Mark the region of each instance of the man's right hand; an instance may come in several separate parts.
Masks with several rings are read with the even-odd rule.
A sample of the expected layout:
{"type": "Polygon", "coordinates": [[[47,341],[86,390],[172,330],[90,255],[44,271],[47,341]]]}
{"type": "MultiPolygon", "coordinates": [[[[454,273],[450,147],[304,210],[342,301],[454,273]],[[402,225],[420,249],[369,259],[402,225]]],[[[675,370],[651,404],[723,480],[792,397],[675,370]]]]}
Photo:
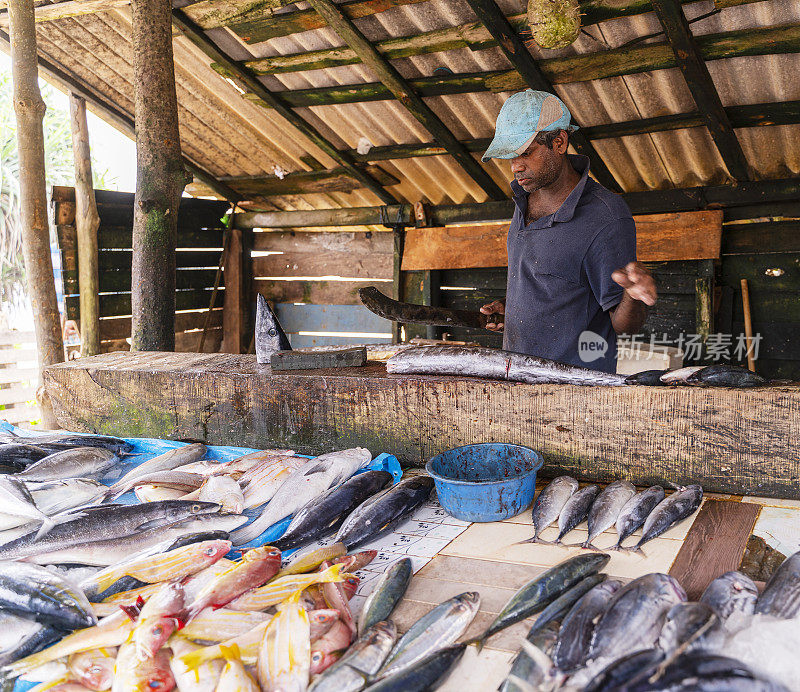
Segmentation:
{"type": "MultiPolygon", "coordinates": [[[[496,300],[491,303],[485,305],[480,308],[480,313],[488,315],[504,315],[505,311],[505,300],[496,300]]],[[[486,329],[493,331],[503,331],[504,327],[504,319],[502,318],[487,322],[486,329]]]]}

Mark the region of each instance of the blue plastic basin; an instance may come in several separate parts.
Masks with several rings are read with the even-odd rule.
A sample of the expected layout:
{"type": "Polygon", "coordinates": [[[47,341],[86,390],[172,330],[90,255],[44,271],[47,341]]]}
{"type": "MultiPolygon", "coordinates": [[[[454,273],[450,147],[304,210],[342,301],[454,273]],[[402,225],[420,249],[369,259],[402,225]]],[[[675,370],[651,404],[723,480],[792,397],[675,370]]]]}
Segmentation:
{"type": "Polygon", "coordinates": [[[536,475],[543,463],[541,455],[530,448],[512,444],[484,443],[463,446],[446,451],[432,458],[426,465],[427,472],[434,479],[440,504],[452,517],[471,522],[488,522],[497,521],[517,515],[532,502],[535,490],[536,475]]]}

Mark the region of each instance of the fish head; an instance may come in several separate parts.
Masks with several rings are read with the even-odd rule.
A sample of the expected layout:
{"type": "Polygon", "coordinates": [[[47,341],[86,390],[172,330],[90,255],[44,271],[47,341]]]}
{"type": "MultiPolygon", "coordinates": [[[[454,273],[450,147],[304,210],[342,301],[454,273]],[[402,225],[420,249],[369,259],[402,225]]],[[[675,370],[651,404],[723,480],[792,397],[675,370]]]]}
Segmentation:
{"type": "Polygon", "coordinates": [[[68,667],[71,674],[86,688],[97,691],[108,690],[112,685],[117,648],[100,648],[89,651],[73,654],[68,661],[68,667]]]}
{"type": "Polygon", "coordinates": [[[257,362],[262,364],[270,362],[270,357],[272,353],[283,350],[291,350],[290,343],[278,319],[263,296],[259,293],[257,297],[255,333],[254,341],[257,358],[257,362]]]}
{"type": "Polygon", "coordinates": [[[136,646],[136,653],[138,660],[144,661],[153,657],[161,648],[175,631],[179,629],[182,623],[177,617],[169,616],[148,620],[136,628],[134,632],[134,639],[136,646]]]}
{"type": "Polygon", "coordinates": [[[222,506],[217,503],[197,501],[193,502],[188,502],[179,500],[173,501],[165,501],[164,505],[165,509],[165,518],[168,523],[177,523],[186,519],[219,512],[222,506]]]}
{"type": "Polygon", "coordinates": [[[170,668],[170,654],[165,650],[160,650],[152,659],[147,666],[139,666],[135,678],[132,682],[131,688],[132,692],[165,692],[175,689],[176,683],[170,668]]]}
{"type": "Polygon", "coordinates": [[[311,651],[309,674],[313,675],[318,674],[323,672],[339,659],[342,655],[341,651],[327,653],[319,651],[311,651]]]}
{"type": "Polygon", "coordinates": [[[204,541],[196,545],[196,556],[200,563],[205,567],[216,562],[230,551],[232,545],[232,541],[219,539],[217,540],[204,541]]]}
{"type": "Polygon", "coordinates": [[[182,610],[184,606],[185,592],[183,587],[180,582],[169,582],[159,586],[158,590],[148,599],[141,610],[140,622],[154,616],[174,615],[182,610]]]}
{"type": "Polygon", "coordinates": [[[372,562],[377,555],[378,550],[366,550],[350,555],[342,556],[333,560],[334,564],[339,563],[343,564],[343,571],[348,572],[352,572],[361,569],[372,562]]]}
{"type": "Polygon", "coordinates": [[[468,611],[473,611],[477,610],[480,604],[480,594],[477,592],[465,592],[454,598],[454,600],[457,606],[458,607],[468,611]]]}
{"type": "Polygon", "coordinates": [[[356,576],[350,576],[345,579],[342,585],[347,599],[350,600],[355,594],[357,589],[360,582],[360,578],[356,576]]]}
{"type": "MultiPolygon", "coordinates": [[[[333,625],[339,618],[339,611],[334,609],[307,609],[310,631],[310,638],[313,640],[317,639],[330,630],[333,625]]],[[[306,607],[301,597],[301,606],[306,607]]]]}

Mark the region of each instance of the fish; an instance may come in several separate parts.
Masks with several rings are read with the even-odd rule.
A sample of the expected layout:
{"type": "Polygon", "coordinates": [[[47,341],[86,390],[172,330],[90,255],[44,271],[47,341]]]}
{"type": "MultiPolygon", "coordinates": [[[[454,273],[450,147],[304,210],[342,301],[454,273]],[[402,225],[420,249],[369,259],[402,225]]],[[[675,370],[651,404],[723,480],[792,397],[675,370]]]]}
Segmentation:
{"type": "Polygon", "coordinates": [[[543,609],[529,631],[529,637],[539,632],[555,621],[560,620],[582,596],[606,579],[606,575],[595,573],[587,576],[565,591],[543,609]]]}
{"type": "Polygon", "coordinates": [[[219,681],[216,688],[216,692],[260,692],[261,689],[252,676],[246,670],[240,658],[238,647],[223,647],[223,656],[225,660],[225,665],[219,677],[219,681]]]}
{"type": "Polygon", "coordinates": [[[64,521],[63,517],[58,520],[51,519],[37,507],[26,485],[20,480],[12,476],[0,476],[0,505],[4,514],[13,516],[22,522],[27,523],[32,521],[39,522],[40,526],[36,533],[38,538],[44,535],[59,521],[64,521]]]}
{"type": "Polygon", "coordinates": [[[625,378],[625,385],[632,385],[659,386],[663,386],[666,384],[661,379],[661,377],[669,372],[669,370],[647,370],[629,375],[625,378]]]}
{"type": "Polygon", "coordinates": [[[247,477],[248,472],[266,460],[273,459],[277,457],[286,456],[291,457],[295,455],[295,451],[286,449],[269,449],[267,450],[258,450],[228,461],[224,462],[217,468],[216,472],[228,474],[235,472],[243,474],[238,480],[250,480],[247,477]]]}
{"type": "Polygon", "coordinates": [[[241,545],[255,539],[268,528],[282,519],[293,514],[314,499],[318,498],[330,488],[349,478],[358,470],[370,463],[372,454],[366,448],[354,448],[324,454],[314,458],[311,462],[292,472],[280,487],[262,513],[251,523],[232,533],[232,539],[235,545],[241,545]]]}
{"type": "Polygon", "coordinates": [[[342,620],[337,618],[332,627],[322,636],[310,644],[310,656],[309,671],[312,676],[323,672],[336,662],[348,648],[351,642],[351,630],[342,620]]]}
{"type": "Polygon", "coordinates": [[[560,544],[565,535],[577,526],[587,518],[592,505],[599,492],[599,487],[596,485],[589,485],[577,491],[568,499],[560,513],[558,519],[559,534],[555,541],[555,544],[560,544]]]}
{"type": "Polygon", "coordinates": [[[800,612],[800,550],[785,559],[768,580],[762,593],[758,598],[755,608],[755,613],[786,619],[795,618],[800,612]]]}
{"type": "Polygon", "coordinates": [[[549,569],[520,588],[508,602],[484,632],[473,641],[479,642],[479,648],[489,637],[507,627],[520,621],[541,610],[567,590],[589,575],[595,574],[608,563],[610,556],[603,553],[581,554],[568,559],[549,569]]]}
{"type": "Polygon", "coordinates": [[[272,580],[263,586],[251,589],[227,603],[227,607],[232,610],[244,611],[263,610],[271,606],[281,603],[298,590],[303,590],[313,584],[319,584],[334,581],[343,581],[344,577],[341,573],[342,565],[333,565],[324,571],[297,575],[289,575],[272,580]]]}
{"type": "Polygon", "coordinates": [[[591,641],[589,659],[599,659],[609,657],[618,658],[634,651],[648,648],[654,645],[659,635],[665,615],[672,606],[686,600],[686,595],[679,583],[669,575],[658,573],[651,573],[631,581],[616,592],[594,628],[591,641]]]}
{"type": "Polygon", "coordinates": [[[414,666],[404,668],[395,674],[382,678],[364,689],[369,692],[422,692],[433,689],[440,683],[444,681],[449,674],[456,666],[462,657],[466,647],[465,642],[434,651],[418,661],[414,666]]]}
{"type": "Polygon", "coordinates": [[[408,518],[413,511],[428,500],[434,484],[432,477],[419,475],[401,481],[365,501],[349,514],[337,532],[336,541],[344,544],[350,551],[383,534],[408,518]]]}
{"type": "Polygon", "coordinates": [[[624,376],[566,364],[534,356],[491,348],[467,346],[413,346],[398,352],[387,361],[386,367],[389,374],[424,374],[468,376],[536,384],[555,383],[592,386],[621,386],[624,382],[624,376]]]}
{"type": "Polygon", "coordinates": [[[602,614],[607,608],[614,594],[623,586],[619,580],[607,580],[595,586],[577,601],[562,620],[558,638],[552,653],[553,662],[558,669],[569,673],[584,665],[588,658],[592,635],[596,624],[602,614]]]}
{"type": "Polygon", "coordinates": [[[358,623],[358,631],[364,633],[377,623],[388,619],[405,593],[413,575],[413,566],[410,558],[403,558],[397,561],[382,574],[363,604],[358,623]]]}
{"type": "Polygon", "coordinates": [[[9,561],[0,561],[0,609],[10,613],[68,631],[92,626],[97,623],[89,603],[82,591],[72,586],[66,581],[45,568],[35,565],[9,561]]]}
{"type": "Polygon", "coordinates": [[[129,576],[146,583],[154,583],[169,580],[180,580],[203,569],[226,555],[232,546],[229,540],[213,540],[195,543],[162,553],[154,555],[149,550],[143,555],[138,555],[123,563],[113,565],[98,572],[80,584],[83,591],[94,590],[104,591],[122,577],[129,576]]]}
{"type": "Polygon", "coordinates": [[[61,549],[55,547],[47,552],[39,552],[24,559],[39,564],[80,564],[107,567],[127,559],[132,555],[199,532],[207,532],[210,527],[232,530],[245,523],[248,517],[242,515],[230,515],[207,513],[194,516],[184,520],[160,526],[117,538],[84,542],[61,549]]]}
{"type": "Polygon", "coordinates": [[[269,625],[260,644],[257,667],[258,680],[264,692],[305,691],[309,682],[310,656],[310,628],[307,613],[299,603],[301,591],[297,591],[279,606],[278,612],[269,625]]]}
{"type": "Polygon", "coordinates": [[[205,646],[197,650],[181,656],[181,660],[188,669],[195,670],[207,662],[223,657],[223,652],[226,647],[236,646],[242,661],[247,665],[255,665],[258,660],[261,643],[265,636],[267,630],[271,623],[277,616],[270,616],[265,620],[261,622],[248,631],[212,646],[205,646]]]}
{"type": "Polygon", "coordinates": [[[290,343],[278,319],[263,296],[257,292],[255,334],[254,339],[258,364],[270,364],[271,353],[292,350],[290,343]]]}
{"type": "Polygon", "coordinates": [[[528,635],[516,657],[506,678],[499,688],[499,692],[526,692],[530,687],[534,690],[549,687],[548,683],[553,669],[553,663],[548,657],[547,650],[551,650],[558,636],[558,628],[556,623],[551,622],[547,626],[528,635]]]}
{"type": "Polygon", "coordinates": [[[660,377],[662,383],[667,384],[686,384],[689,377],[694,374],[709,366],[688,366],[677,369],[669,370],[660,377]]]}
{"type": "Polygon", "coordinates": [[[706,588],[699,601],[712,607],[720,619],[724,622],[735,613],[750,615],[754,614],[758,593],[757,586],[751,578],[738,571],[730,571],[714,579],[706,588]]]}
{"type": "Polygon", "coordinates": [[[644,490],[631,497],[621,510],[617,518],[615,526],[618,536],[618,540],[612,550],[621,550],[624,540],[642,526],[652,511],[665,497],[665,492],[663,486],[655,485],[644,490]]]}
{"type": "Polygon", "coordinates": [[[702,503],[703,493],[702,487],[698,485],[690,485],[681,488],[660,502],[651,512],[643,525],[642,536],[638,542],[633,548],[634,551],[641,552],[641,546],[664,533],[677,523],[694,514],[702,503]]]}
{"type": "Polygon", "coordinates": [[[687,378],[688,383],[722,387],[741,388],[764,386],[770,381],[745,368],[724,364],[714,364],[706,367],[694,373],[687,378]]]}
{"type": "Polygon", "coordinates": [[[377,674],[393,647],[397,637],[396,626],[390,621],[380,621],[365,630],[359,639],[332,665],[323,674],[316,678],[309,688],[309,692],[357,692],[365,686],[368,680],[377,674]]]}
{"type": "Polygon", "coordinates": [[[26,618],[22,618],[7,612],[0,612],[0,667],[5,666],[17,660],[38,652],[64,637],[64,631],[26,618]]]}
{"type": "MultiPolygon", "coordinates": [[[[132,637],[137,657],[141,660],[154,657],[156,653],[179,627],[182,623],[179,616],[184,607],[185,594],[182,585],[177,582],[167,582],[159,585],[158,590],[151,596],[146,601],[139,611],[132,637]]],[[[123,607],[124,612],[131,614],[131,609],[123,607]]]]}
{"type": "Polygon", "coordinates": [[[92,505],[100,502],[105,492],[106,487],[93,479],[79,478],[70,478],[51,481],[36,482],[30,481],[25,483],[37,508],[49,516],[85,505],[92,505]]]}
{"type": "Polygon", "coordinates": [[[103,476],[119,462],[119,457],[115,453],[102,448],[88,447],[78,447],[52,453],[15,475],[21,480],[28,481],[48,481],[75,478],[99,478],[103,476]]]}
{"type": "Polygon", "coordinates": [[[195,669],[189,669],[182,661],[183,655],[202,649],[203,647],[178,636],[174,636],[170,639],[169,646],[173,654],[170,663],[170,669],[177,685],[177,689],[183,692],[216,692],[225,663],[218,659],[213,659],[204,663],[195,669]]]}
{"type": "Polygon", "coordinates": [[[667,613],[665,621],[658,639],[658,645],[664,650],[671,653],[679,649],[683,651],[702,650],[715,650],[723,644],[725,636],[720,619],[709,605],[696,602],[689,602],[675,604],[667,613]]]}
{"type": "Polygon", "coordinates": [[[566,503],[578,489],[578,481],[568,476],[560,476],[549,483],[539,494],[532,508],[532,518],[534,529],[534,536],[524,542],[542,542],[539,537],[542,532],[558,519],[562,510],[566,503]]]}
{"type": "Polygon", "coordinates": [[[38,435],[15,435],[9,441],[20,443],[29,443],[52,452],[78,447],[95,447],[105,449],[119,455],[127,454],[133,450],[133,445],[125,440],[117,437],[100,435],[86,435],[75,433],[51,433],[38,435]]]}
{"type": "Polygon", "coordinates": [[[272,546],[263,546],[248,551],[228,569],[210,582],[195,596],[182,619],[187,622],[208,606],[219,607],[226,605],[245,592],[263,585],[278,573],[281,563],[281,552],[272,546]]]}
{"type": "MultiPolygon", "coordinates": [[[[336,609],[339,613],[339,618],[347,627],[349,631],[349,639],[348,644],[357,636],[357,627],[349,605],[349,601],[357,588],[358,582],[354,582],[352,591],[348,591],[345,584],[339,581],[334,581],[326,580],[316,587],[321,590],[326,605],[330,608],[336,609]]],[[[323,562],[320,569],[338,566],[334,566],[327,562],[323,562]]],[[[353,575],[348,575],[348,578],[359,579],[353,575]]]]}
{"type": "Polygon", "coordinates": [[[124,482],[119,481],[107,490],[105,500],[113,500],[139,485],[153,485],[157,487],[179,490],[185,493],[189,493],[200,488],[205,481],[205,477],[199,474],[186,473],[173,470],[157,471],[139,476],[124,482]]]}
{"type": "Polygon", "coordinates": [[[133,487],[130,482],[156,472],[172,470],[184,465],[200,460],[206,454],[207,448],[203,443],[192,443],[170,450],[136,466],[110,486],[108,492],[108,497],[118,496],[121,487],[133,487]]]}
{"type": "Polygon", "coordinates": [[[9,677],[17,677],[29,672],[42,665],[66,656],[103,647],[119,647],[129,638],[135,624],[121,610],[101,620],[95,626],[79,630],[65,636],[48,648],[21,658],[5,666],[4,673],[9,677]]]}
{"type": "Polygon", "coordinates": [[[197,498],[188,498],[188,494],[185,491],[153,485],[142,485],[134,487],[134,493],[139,502],[151,502],[168,500],[187,499],[199,499],[197,498]]]}
{"type": "Polygon", "coordinates": [[[301,574],[318,568],[323,562],[336,559],[345,556],[347,550],[342,543],[334,543],[330,545],[314,548],[314,547],[299,551],[292,555],[286,566],[281,569],[275,577],[275,579],[289,575],[296,574],[301,574]]]}
{"type": "Polygon", "coordinates": [[[343,570],[347,572],[353,572],[362,569],[371,563],[378,554],[378,550],[365,550],[332,559],[330,562],[343,565],[343,570]]]}
{"type": "Polygon", "coordinates": [[[180,636],[187,639],[219,643],[243,635],[259,625],[270,620],[272,615],[256,611],[234,611],[224,607],[217,609],[209,607],[202,611],[183,627],[180,631],[180,636]]]}
{"type": "Polygon", "coordinates": [[[91,690],[101,691],[110,689],[113,679],[113,674],[117,651],[116,647],[101,647],[89,651],[77,653],[70,656],[67,662],[67,666],[70,674],[74,679],[85,687],[91,690]]]}
{"type": "Polygon", "coordinates": [[[480,604],[480,594],[476,592],[465,592],[446,601],[419,618],[396,643],[377,675],[382,678],[394,676],[404,670],[418,666],[431,653],[454,644],[470,625],[478,611],[480,604]]]}
{"type": "Polygon", "coordinates": [[[392,474],[385,471],[371,470],[354,476],[340,485],[332,488],[297,511],[282,537],[272,543],[283,551],[306,545],[311,542],[323,538],[336,531],[350,513],[366,500],[374,495],[392,481],[392,474]]]}
{"type": "Polygon", "coordinates": [[[168,692],[175,689],[176,684],[170,668],[170,656],[167,650],[158,651],[152,658],[141,659],[137,656],[136,647],[132,644],[125,644],[119,649],[115,665],[114,676],[111,692],[152,692],[156,690],[160,692],[168,692]]]}
{"type": "Polygon", "coordinates": [[[607,690],[614,690],[625,689],[624,685],[633,679],[644,679],[662,663],[666,657],[666,653],[658,648],[651,647],[639,650],[616,659],[592,677],[588,684],[583,688],[583,692],[601,692],[607,690]]]}
{"type": "Polygon", "coordinates": [[[45,457],[49,455],[50,451],[32,444],[20,443],[13,443],[8,443],[0,444],[0,464],[10,466],[17,470],[21,470],[45,457]]]}
{"type": "Polygon", "coordinates": [[[217,475],[207,478],[200,489],[199,495],[198,499],[202,501],[214,502],[221,505],[222,511],[230,513],[238,514],[242,512],[244,508],[244,496],[239,484],[236,480],[228,476],[217,475]]]}
{"type": "Polygon", "coordinates": [[[311,460],[304,457],[286,456],[280,455],[253,468],[242,476],[239,481],[244,488],[245,509],[251,509],[263,505],[271,500],[286,480],[296,471],[308,465],[311,460]]]}
{"type": "MultiPolygon", "coordinates": [[[[199,515],[218,512],[219,506],[213,503],[185,502],[179,500],[126,506],[99,506],[75,519],[58,524],[41,539],[37,539],[35,532],[24,535],[0,547],[0,559],[14,559],[27,558],[95,541],[119,539],[152,528],[164,527],[199,515]]],[[[67,560],[53,560],[53,562],[70,562],[67,560]]]]}
{"type": "Polygon", "coordinates": [[[615,524],[623,507],[637,493],[635,488],[628,480],[618,480],[605,487],[596,498],[590,510],[588,518],[588,537],[581,547],[591,549],[596,549],[592,544],[593,540],[607,529],[615,524]]]}

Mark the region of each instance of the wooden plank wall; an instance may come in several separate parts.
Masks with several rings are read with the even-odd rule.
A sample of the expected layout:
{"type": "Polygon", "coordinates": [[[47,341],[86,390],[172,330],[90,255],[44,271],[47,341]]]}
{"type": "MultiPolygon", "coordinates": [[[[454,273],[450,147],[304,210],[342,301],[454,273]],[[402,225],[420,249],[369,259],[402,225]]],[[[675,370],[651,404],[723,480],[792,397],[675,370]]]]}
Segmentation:
{"type": "Polygon", "coordinates": [[[393,244],[391,232],[301,232],[255,231],[252,256],[254,301],[256,292],[260,292],[273,305],[293,347],[344,345],[367,343],[389,343],[391,339],[391,323],[374,315],[361,305],[357,293],[360,287],[373,285],[390,294],[392,287],[393,244]]]}
{"type": "MultiPolygon", "coordinates": [[[[226,202],[184,198],[179,209],[176,290],[176,351],[198,351],[222,250],[224,226],[221,220],[229,206],[226,202]]],[[[96,196],[101,225],[99,231],[99,266],[101,351],[127,350],[131,326],[130,309],[132,234],[134,194],[96,190],[96,196]]],[[[76,236],[74,222],[74,188],[55,187],[53,191],[54,214],[61,252],[65,301],[68,319],[79,320],[76,236]]],[[[224,285],[220,285],[204,348],[206,352],[218,352],[221,343],[224,285]]]]}
{"type": "Polygon", "coordinates": [[[28,424],[41,418],[41,410],[34,399],[39,382],[39,372],[37,358],[36,341],[34,332],[22,332],[3,329],[0,334],[0,418],[14,425],[28,424]]]}

